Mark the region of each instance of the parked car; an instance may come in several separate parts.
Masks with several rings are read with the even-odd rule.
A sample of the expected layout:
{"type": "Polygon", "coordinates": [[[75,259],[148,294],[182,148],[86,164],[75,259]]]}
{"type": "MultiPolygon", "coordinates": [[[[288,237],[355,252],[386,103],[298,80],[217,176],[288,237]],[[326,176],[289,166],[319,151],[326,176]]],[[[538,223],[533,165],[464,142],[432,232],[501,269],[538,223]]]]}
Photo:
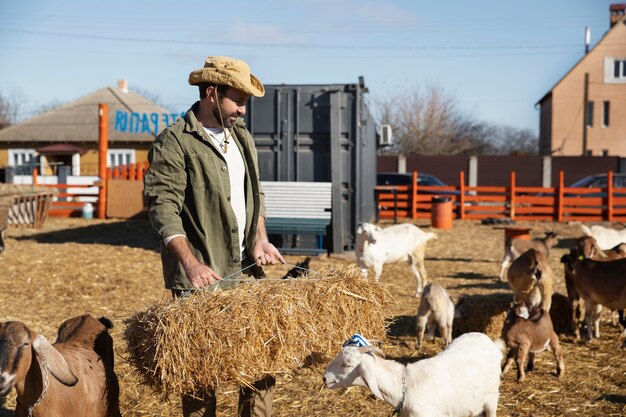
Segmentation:
{"type": "MultiPolygon", "coordinates": [[[[603,188],[607,187],[607,174],[602,173],[598,174],[590,175],[579,180],[570,185],[569,188],[603,188]]],[[[613,187],[618,188],[626,188],[626,174],[620,173],[613,173],[613,187]]],[[[603,192],[601,193],[596,193],[581,195],[581,197],[603,197],[607,194],[603,192]]],[[[626,193],[614,193],[614,196],[618,196],[622,197],[626,196],[626,193]]]]}
{"type": "MultiPolygon", "coordinates": [[[[377,173],[377,185],[411,185],[412,181],[412,173],[377,173]]],[[[447,185],[437,177],[433,175],[419,172],[418,174],[417,183],[418,186],[439,186],[446,187],[447,185]]],[[[421,190],[420,193],[442,195],[459,195],[459,191],[455,190],[443,190],[439,191],[429,190],[421,190]]]]}
{"type": "MultiPolygon", "coordinates": [[[[586,188],[607,187],[607,174],[595,174],[583,178],[575,182],[571,185],[569,187],[573,188],[582,187],[586,188]]],[[[626,188],[626,174],[618,173],[613,173],[613,186],[617,188],[626,188]]]]}
{"type": "MultiPolygon", "coordinates": [[[[607,185],[607,174],[603,173],[599,173],[597,174],[589,175],[565,187],[568,188],[605,188],[607,185]]],[[[613,173],[613,186],[616,188],[626,188],[626,174],[620,173],[613,173]]],[[[607,194],[603,192],[597,192],[599,193],[581,194],[564,193],[566,197],[603,197],[607,194]]],[[[535,196],[554,196],[554,193],[540,193],[535,196]]],[[[626,193],[614,193],[614,196],[619,196],[621,197],[626,196],[626,193]]]]}

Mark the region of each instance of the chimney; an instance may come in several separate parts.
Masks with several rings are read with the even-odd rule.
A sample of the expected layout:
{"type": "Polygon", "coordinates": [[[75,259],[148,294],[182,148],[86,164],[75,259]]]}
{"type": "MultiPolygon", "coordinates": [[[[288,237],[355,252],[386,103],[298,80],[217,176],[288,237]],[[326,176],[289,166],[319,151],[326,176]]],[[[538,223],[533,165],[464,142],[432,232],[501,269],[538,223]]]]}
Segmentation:
{"type": "Polygon", "coordinates": [[[127,93],[129,92],[128,88],[128,84],[127,80],[123,79],[117,81],[117,88],[122,91],[120,92],[127,93]]]}
{"type": "Polygon", "coordinates": [[[610,12],[610,26],[612,27],[623,18],[626,13],[626,3],[619,3],[617,4],[611,4],[609,8],[610,12]]]}

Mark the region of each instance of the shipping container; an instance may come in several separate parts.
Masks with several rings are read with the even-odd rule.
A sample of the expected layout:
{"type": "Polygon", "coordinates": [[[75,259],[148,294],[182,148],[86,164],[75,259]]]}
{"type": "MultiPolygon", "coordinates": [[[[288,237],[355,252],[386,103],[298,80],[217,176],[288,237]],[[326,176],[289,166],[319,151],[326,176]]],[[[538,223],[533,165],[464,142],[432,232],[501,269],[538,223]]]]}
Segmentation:
{"type": "MultiPolygon", "coordinates": [[[[376,124],[366,104],[365,95],[368,91],[361,76],[358,83],[350,84],[306,85],[266,85],[266,95],[261,98],[252,97],[248,106],[246,117],[247,127],[253,135],[258,152],[260,177],[262,181],[332,182],[332,220],[325,241],[325,247],[329,252],[336,253],[353,250],[355,245],[355,232],[359,223],[372,220],[375,214],[374,199],[374,189],[376,178],[376,163],[377,133],[376,124]]],[[[301,236],[302,242],[306,242],[307,236],[301,236]]]]}

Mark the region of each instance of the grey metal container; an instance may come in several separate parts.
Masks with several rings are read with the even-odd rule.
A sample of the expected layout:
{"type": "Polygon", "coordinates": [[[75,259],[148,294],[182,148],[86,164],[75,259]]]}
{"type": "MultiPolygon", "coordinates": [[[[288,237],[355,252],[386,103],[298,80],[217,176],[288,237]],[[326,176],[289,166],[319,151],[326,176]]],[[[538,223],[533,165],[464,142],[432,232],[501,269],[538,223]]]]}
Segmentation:
{"type": "Polygon", "coordinates": [[[331,234],[326,238],[328,252],[339,253],[355,248],[355,232],[360,222],[371,221],[375,215],[374,198],[374,189],[376,178],[376,163],[377,133],[376,124],[366,104],[364,96],[368,91],[361,76],[357,84],[306,85],[266,85],[266,95],[261,98],[252,98],[248,106],[246,117],[247,128],[252,132],[258,151],[260,176],[262,181],[299,181],[332,182],[332,215],[331,234]]]}

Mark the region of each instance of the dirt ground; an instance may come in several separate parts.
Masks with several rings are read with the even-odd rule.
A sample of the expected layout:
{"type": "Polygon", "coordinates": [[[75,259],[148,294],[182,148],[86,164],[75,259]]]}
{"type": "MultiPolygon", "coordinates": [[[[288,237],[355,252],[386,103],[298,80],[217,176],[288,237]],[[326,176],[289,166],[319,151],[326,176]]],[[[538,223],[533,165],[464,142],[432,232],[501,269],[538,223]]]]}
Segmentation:
{"type": "MultiPolygon", "coordinates": [[[[157,241],[146,220],[108,221],[51,218],[42,230],[12,228],[7,231],[6,250],[0,257],[0,321],[19,320],[54,341],[58,325],[67,318],[86,313],[108,317],[117,325],[112,331],[117,357],[116,370],[121,386],[121,407],[123,416],[181,416],[178,398],[166,398],[141,385],[129,364],[125,363],[124,320],[149,304],[170,295],[163,287],[157,241]]],[[[622,349],[618,331],[604,314],[601,339],[589,345],[575,340],[570,334],[559,335],[565,353],[566,373],[560,380],[555,375],[556,364],[549,351],[537,355],[535,369],[522,384],[516,382],[514,369],[503,377],[498,416],[625,416],[626,410],[626,349],[622,349]]],[[[503,231],[475,221],[456,221],[451,231],[435,230],[439,238],[428,244],[426,264],[429,281],[444,285],[456,301],[461,295],[472,297],[487,306],[510,296],[508,285],[498,281],[497,276],[503,252],[503,231]]],[[[365,389],[356,387],[338,391],[325,390],[321,381],[321,366],[277,376],[277,390],[274,403],[275,416],[390,416],[391,406],[375,398],[365,389]]],[[[440,339],[426,342],[419,353],[414,349],[417,301],[414,296],[416,282],[406,264],[385,266],[381,279],[397,301],[391,308],[395,319],[389,326],[388,337],[381,346],[388,357],[407,363],[435,355],[441,348],[440,339]]],[[[556,291],[565,295],[562,266],[558,261],[581,233],[578,225],[547,223],[517,223],[531,228],[538,237],[543,229],[556,230],[563,239],[550,255],[550,263],[555,273],[556,291]]],[[[222,387],[218,392],[218,416],[236,415],[237,387],[222,387]]],[[[354,262],[348,255],[312,259],[311,268],[315,270],[326,264],[350,264],[354,262]]],[[[0,417],[12,416],[16,396],[12,393],[0,404],[0,417]]],[[[273,266],[266,269],[270,277],[281,277],[290,267],[273,266]]],[[[430,231],[430,221],[417,221],[419,226],[430,231]]],[[[287,256],[288,263],[294,264],[304,257],[287,256]]],[[[343,341],[336,340],[338,350],[343,341]]]]}

